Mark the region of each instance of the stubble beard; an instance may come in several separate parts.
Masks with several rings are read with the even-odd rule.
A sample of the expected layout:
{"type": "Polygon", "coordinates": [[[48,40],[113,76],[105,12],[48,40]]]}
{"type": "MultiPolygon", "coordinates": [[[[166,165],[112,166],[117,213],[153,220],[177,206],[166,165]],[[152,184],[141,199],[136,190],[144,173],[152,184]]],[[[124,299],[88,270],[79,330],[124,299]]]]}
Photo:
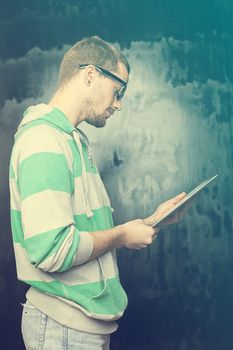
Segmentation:
{"type": "Polygon", "coordinates": [[[105,126],[106,124],[106,120],[104,116],[104,114],[98,115],[100,114],[96,114],[94,111],[90,111],[89,115],[86,120],[87,123],[91,125],[96,127],[97,128],[101,128],[105,126]]]}
{"type": "Polygon", "coordinates": [[[98,102],[104,99],[104,97],[100,90],[99,90],[95,92],[95,98],[92,99],[92,101],[87,102],[86,106],[88,109],[88,114],[87,112],[88,117],[86,118],[86,122],[91,125],[95,126],[97,128],[101,128],[105,126],[106,124],[106,119],[105,117],[106,111],[102,113],[101,114],[95,111],[99,106],[101,110],[102,109],[99,105],[99,103],[98,102]],[[98,100],[97,98],[98,95],[98,100]]]}

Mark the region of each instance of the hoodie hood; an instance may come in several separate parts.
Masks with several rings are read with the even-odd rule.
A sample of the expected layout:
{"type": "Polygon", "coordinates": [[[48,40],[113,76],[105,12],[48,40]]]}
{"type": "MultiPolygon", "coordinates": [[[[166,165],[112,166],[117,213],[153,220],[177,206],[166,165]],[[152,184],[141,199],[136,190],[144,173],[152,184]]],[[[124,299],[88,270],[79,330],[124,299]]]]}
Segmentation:
{"type": "Polygon", "coordinates": [[[55,126],[61,130],[67,133],[72,134],[72,132],[76,130],[76,129],[67,118],[63,112],[51,106],[41,103],[43,104],[37,104],[39,105],[29,107],[24,113],[23,118],[18,128],[18,132],[24,127],[30,123],[32,122],[39,121],[46,121],[46,122],[55,126]]]}
{"type": "Polygon", "coordinates": [[[86,168],[84,158],[83,159],[82,142],[86,145],[88,153],[88,157],[91,152],[88,139],[84,133],[80,130],[72,125],[63,112],[58,109],[43,103],[30,107],[24,112],[22,121],[19,125],[15,138],[17,138],[21,132],[23,132],[25,128],[30,127],[34,123],[41,123],[45,122],[50,125],[57,128],[66,133],[70,134],[73,138],[77,146],[80,155],[82,167],[82,174],[81,176],[84,188],[85,195],[86,209],[86,213],[87,217],[91,217],[94,215],[90,208],[88,200],[88,180],[86,168]]]}

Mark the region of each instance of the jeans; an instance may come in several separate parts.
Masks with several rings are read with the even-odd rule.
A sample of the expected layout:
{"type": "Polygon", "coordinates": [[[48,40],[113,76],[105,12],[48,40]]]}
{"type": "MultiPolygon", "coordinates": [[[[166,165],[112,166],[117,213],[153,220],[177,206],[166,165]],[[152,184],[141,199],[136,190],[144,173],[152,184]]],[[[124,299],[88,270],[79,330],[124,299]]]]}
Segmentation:
{"type": "Polygon", "coordinates": [[[23,305],[22,322],[22,331],[24,343],[27,350],[109,350],[110,342],[110,335],[101,335],[83,332],[69,328],[58,323],[34,307],[28,301],[23,305]]]}

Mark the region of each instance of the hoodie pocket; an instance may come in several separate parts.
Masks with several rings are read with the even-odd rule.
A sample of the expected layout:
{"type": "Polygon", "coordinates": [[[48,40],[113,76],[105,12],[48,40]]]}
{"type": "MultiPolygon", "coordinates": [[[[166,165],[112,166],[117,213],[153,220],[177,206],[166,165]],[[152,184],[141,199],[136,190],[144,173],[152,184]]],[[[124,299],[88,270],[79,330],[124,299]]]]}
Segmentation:
{"type": "Polygon", "coordinates": [[[123,313],[127,305],[128,300],[125,292],[122,287],[119,279],[117,274],[111,278],[107,278],[105,273],[103,264],[100,256],[97,260],[99,264],[102,278],[103,285],[101,291],[97,294],[91,297],[89,301],[91,311],[96,318],[98,318],[98,314],[101,315],[101,314],[106,315],[108,319],[116,319],[120,317],[123,313]]]}
{"type": "Polygon", "coordinates": [[[98,263],[100,271],[100,282],[103,282],[103,286],[100,292],[97,294],[91,297],[90,300],[96,299],[102,296],[105,292],[107,288],[107,279],[105,274],[104,271],[101,260],[100,256],[99,258],[96,259],[98,263]]]}

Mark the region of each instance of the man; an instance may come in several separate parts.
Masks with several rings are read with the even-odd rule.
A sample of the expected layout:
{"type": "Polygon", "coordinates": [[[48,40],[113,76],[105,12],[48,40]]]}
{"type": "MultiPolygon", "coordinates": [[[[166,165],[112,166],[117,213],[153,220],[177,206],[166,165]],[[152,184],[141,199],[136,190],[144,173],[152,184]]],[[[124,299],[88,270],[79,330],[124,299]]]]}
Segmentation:
{"type": "Polygon", "coordinates": [[[151,219],[158,218],[185,196],[183,193],[160,206],[152,217],[144,220],[138,219],[114,227],[112,217],[110,201],[93,160],[89,143],[85,135],[77,126],[84,121],[96,127],[104,127],[108,118],[121,109],[122,98],[127,88],[130,68],[126,58],[110,44],[95,36],[76,43],[65,55],[61,63],[59,85],[57,90],[49,103],[30,107],[26,111],[18,129],[12,153],[10,169],[11,215],[13,236],[18,278],[31,286],[26,296],[22,319],[22,331],[26,349],[70,349],[88,350],[109,349],[110,334],[117,329],[116,320],[122,316],[127,304],[127,297],[120,283],[116,261],[115,249],[123,247],[138,249],[147,247],[157,235],[159,229],[149,226],[151,219]]]}

